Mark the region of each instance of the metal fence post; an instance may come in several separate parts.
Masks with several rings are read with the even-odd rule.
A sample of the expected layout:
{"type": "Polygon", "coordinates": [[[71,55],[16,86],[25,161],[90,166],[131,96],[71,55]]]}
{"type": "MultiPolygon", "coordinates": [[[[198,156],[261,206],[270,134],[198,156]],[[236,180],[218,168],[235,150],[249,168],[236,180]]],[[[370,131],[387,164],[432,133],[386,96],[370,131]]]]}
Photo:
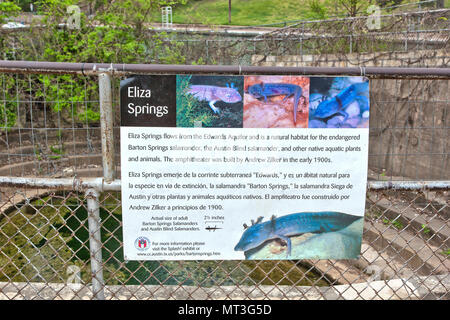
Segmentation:
{"type": "MultiPolygon", "coordinates": [[[[103,176],[104,182],[111,183],[115,178],[114,157],[115,155],[113,133],[113,117],[112,98],[110,69],[99,74],[99,88],[100,110],[101,135],[103,176]]],[[[90,255],[92,278],[92,283],[93,299],[100,300],[105,300],[103,272],[102,255],[101,229],[99,209],[99,194],[97,190],[93,189],[88,189],[86,193],[88,212],[90,255]]]]}
{"type": "Polygon", "coordinates": [[[109,183],[115,179],[114,160],[115,153],[114,150],[113,125],[113,112],[112,103],[111,80],[109,72],[99,73],[99,87],[100,109],[101,135],[102,149],[103,175],[105,182],[109,183]]]}
{"type": "Polygon", "coordinates": [[[97,190],[93,189],[89,189],[86,191],[89,232],[89,243],[92,279],[92,287],[93,299],[98,300],[105,300],[104,291],[103,266],[102,257],[101,227],[99,209],[99,194],[97,190]]]}
{"type": "Polygon", "coordinates": [[[303,63],[303,47],[304,31],[304,23],[302,23],[301,31],[300,46],[300,52],[301,60],[303,63]]]}
{"type": "Polygon", "coordinates": [[[205,40],[206,54],[206,63],[209,63],[209,41],[207,40],[205,40]]]}

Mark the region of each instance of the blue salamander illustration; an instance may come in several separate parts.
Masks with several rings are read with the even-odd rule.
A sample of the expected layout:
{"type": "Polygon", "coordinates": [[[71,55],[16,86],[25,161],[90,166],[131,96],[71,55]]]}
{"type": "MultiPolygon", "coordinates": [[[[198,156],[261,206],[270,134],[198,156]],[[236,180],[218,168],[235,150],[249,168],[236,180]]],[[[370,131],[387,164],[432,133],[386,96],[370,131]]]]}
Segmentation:
{"type": "Polygon", "coordinates": [[[271,220],[265,222],[261,222],[264,217],[259,217],[256,222],[252,220],[252,224],[249,228],[245,223],[244,226],[245,230],[234,250],[247,252],[249,250],[257,248],[269,240],[280,239],[287,243],[287,258],[291,253],[291,241],[289,237],[300,235],[306,233],[321,233],[337,231],[342,229],[348,226],[357,220],[364,217],[351,215],[339,212],[329,211],[321,212],[307,212],[295,213],[279,217],[272,216],[271,220]]]}
{"type": "Polygon", "coordinates": [[[329,118],[335,115],[340,115],[344,116],[343,123],[348,119],[349,115],[345,111],[346,107],[350,105],[352,102],[357,101],[360,107],[360,114],[362,115],[364,112],[369,110],[369,101],[367,97],[361,94],[363,94],[368,91],[368,87],[369,83],[367,82],[356,83],[352,84],[342,91],[335,96],[327,100],[322,101],[317,107],[313,115],[313,118],[320,119],[324,119],[329,118]]]}
{"type": "Polygon", "coordinates": [[[285,95],[283,102],[289,98],[289,97],[294,96],[294,123],[296,123],[296,119],[299,100],[302,95],[302,88],[298,85],[286,83],[262,83],[258,84],[255,84],[248,87],[248,93],[252,95],[256,99],[264,98],[264,101],[267,102],[267,98],[272,96],[285,95]]]}

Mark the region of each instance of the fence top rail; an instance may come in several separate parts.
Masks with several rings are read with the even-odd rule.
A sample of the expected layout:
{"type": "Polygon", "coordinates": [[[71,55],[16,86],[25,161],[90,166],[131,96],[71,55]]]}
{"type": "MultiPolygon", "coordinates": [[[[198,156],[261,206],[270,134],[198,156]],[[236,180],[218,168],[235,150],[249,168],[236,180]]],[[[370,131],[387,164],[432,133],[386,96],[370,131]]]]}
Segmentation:
{"type": "Polygon", "coordinates": [[[408,77],[431,78],[450,78],[450,68],[416,68],[394,67],[285,67],[259,66],[223,65],[182,65],[160,64],[117,64],[95,63],[40,62],[36,61],[18,61],[0,60],[0,73],[39,73],[62,74],[69,74],[96,75],[102,73],[108,73],[116,75],[156,73],[167,74],[193,74],[212,74],[216,73],[221,74],[267,74],[288,75],[292,74],[299,75],[342,75],[365,76],[371,78],[397,78],[408,77]]]}

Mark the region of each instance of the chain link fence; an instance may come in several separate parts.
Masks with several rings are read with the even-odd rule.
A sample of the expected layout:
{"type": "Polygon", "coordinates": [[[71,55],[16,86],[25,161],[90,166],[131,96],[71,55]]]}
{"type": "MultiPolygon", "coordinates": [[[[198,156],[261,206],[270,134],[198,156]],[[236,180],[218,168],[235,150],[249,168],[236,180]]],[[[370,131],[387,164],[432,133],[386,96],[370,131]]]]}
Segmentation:
{"type": "Polygon", "coordinates": [[[351,65],[360,65],[375,64],[379,66],[386,66],[396,60],[395,66],[421,66],[425,67],[448,64],[448,56],[438,51],[448,48],[450,9],[444,9],[375,16],[364,16],[308,21],[298,21],[281,28],[261,27],[220,27],[210,28],[193,25],[166,29],[159,28],[149,31],[149,36],[166,31],[170,36],[163,40],[166,46],[174,51],[181,47],[187,63],[196,63],[200,61],[207,64],[230,64],[251,65],[256,63],[272,63],[270,56],[283,56],[288,61],[294,56],[302,57],[302,65],[320,66],[324,57],[328,56],[328,65],[333,62],[338,66],[347,63],[351,65]],[[447,59],[433,64],[427,58],[431,55],[447,59]],[[401,54],[417,52],[417,56],[413,59],[403,58],[401,54]]]}
{"type": "MultiPolygon", "coordinates": [[[[350,65],[403,66],[431,67],[436,66],[448,66],[448,54],[450,9],[434,9],[411,12],[328,19],[329,20],[295,21],[281,27],[261,26],[217,26],[181,25],[170,28],[163,28],[149,24],[147,29],[139,35],[139,42],[144,51],[127,61],[122,61],[121,49],[117,49],[117,58],[113,55],[110,61],[116,63],[170,63],[236,65],[248,66],[257,63],[271,63],[271,56],[284,56],[288,60],[294,56],[301,56],[302,65],[321,66],[326,57],[328,65],[340,66],[346,62],[350,65]],[[407,56],[412,52],[417,52],[415,56],[407,56]],[[429,60],[436,57],[441,59],[429,60]]],[[[0,43],[3,59],[12,60],[45,61],[49,58],[42,54],[43,49],[54,34],[46,32],[46,28],[37,22],[30,28],[0,29],[0,33],[4,41],[0,43]]],[[[79,36],[76,31],[72,32],[62,23],[56,31],[64,31],[66,36],[79,36]]],[[[90,28],[99,28],[94,21],[90,21],[90,28]]]]}
{"type": "MultiPolygon", "coordinates": [[[[450,295],[450,213],[448,193],[450,177],[448,143],[449,125],[448,70],[439,76],[429,73],[406,76],[365,74],[372,79],[370,92],[373,109],[370,122],[369,177],[361,257],[356,260],[221,261],[123,261],[120,179],[120,154],[112,150],[119,150],[119,79],[125,76],[119,66],[94,72],[81,68],[75,71],[66,66],[55,70],[3,67],[0,76],[0,105],[2,129],[0,135],[0,299],[384,299],[448,299],[450,295]],[[103,123],[105,106],[110,106],[114,113],[110,125],[103,123]],[[105,96],[102,86],[100,74],[111,82],[110,95],[105,96]]],[[[287,68],[277,68],[274,72],[295,72],[287,68]]],[[[205,73],[199,65],[196,71],[205,73]]]]}

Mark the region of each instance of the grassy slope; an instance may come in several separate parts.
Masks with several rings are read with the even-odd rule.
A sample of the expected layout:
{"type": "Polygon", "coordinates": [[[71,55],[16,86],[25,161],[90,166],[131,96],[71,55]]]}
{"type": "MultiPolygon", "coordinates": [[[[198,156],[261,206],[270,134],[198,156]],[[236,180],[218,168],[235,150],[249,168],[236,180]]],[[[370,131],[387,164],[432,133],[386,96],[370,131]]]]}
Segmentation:
{"type": "MultiPolygon", "coordinates": [[[[239,0],[232,0],[232,25],[256,25],[274,23],[283,21],[303,19],[307,18],[307,10],[305,10],[306,0],[239,0]]],[[[228,25],[228,0],[205,0],[203,1],[189,1],[187,5],[175,7],[173,15],[173,23],[197,23],[219,25],[228,25]]],[[[161,17],[154,16],[154,21],[160,21],[161,17]]],[[[322,0],[327,3],[331,0],[322,0]]]]}
{"type": "MultiPolygon", "coordinates": [[[[275,23],[292,20],[311,19],[308,6],[309,0],[232,0],[232,25],[257,25],[275,23]]],[[[190,0],[187,5],[174,7],[173,16],[173,23],[178,23],[182,24],[191,23],[195,23],[209,25],[228,25],[228,0],[210,0],[194,1],[190,0]]],[[[334,0],[321,0],[329,10],[329,14],[333,16],[334,6],[334,0]]],[[[151,21],[161,22],[161,13],[156,11],[151,21]]],[[[419,0],[406,0],[402,3],[416,2],[419,0]]],[[[450,0],[445,0],[446,7],[448,7],[450,0]]]]}

